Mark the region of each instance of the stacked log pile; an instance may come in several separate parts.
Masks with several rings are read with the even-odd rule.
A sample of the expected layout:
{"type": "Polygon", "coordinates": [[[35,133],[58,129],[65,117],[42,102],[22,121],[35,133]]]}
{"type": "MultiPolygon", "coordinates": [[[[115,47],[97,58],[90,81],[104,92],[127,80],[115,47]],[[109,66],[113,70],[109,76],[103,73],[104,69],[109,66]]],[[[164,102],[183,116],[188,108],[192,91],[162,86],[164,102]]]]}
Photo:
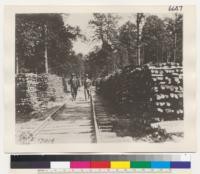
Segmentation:
{"type": "Polygon", "coordinates": [[[48,78],[47,74],[39,74],[37,77],[38,84],[37,85],[37,91],[38,101],[40,101],[46,103],[49,99],[47,91],[48,87],[48,78]]]}
{"type": "Polygon", "coordinates": [[[47,94],[50,100],[55,101],[55,100],[59,100],[63,99],[64,95],[64,87],[63,80],[62,78],[57,76],[57,75],[50,74],[49,76],[48,74],[48,85],[47,94]]]}
{"type": "Polygon", "coordinates": [[[145,65],[141,67],[134,67],[130,66],[119,72],[110,75],[102,79],[99,85],[99,92],[105,97],[112,102],[118,105],[123,112],[131,113],[135,113],[134,115],[145,117],[147,116],[153,120],[167,120],[171,119],[174,120],[183,118],[183,75],[182,68],[179,64],[175,63],[162,63],[154,65],[145,65]]]}
{"type": "Polygon", "coordinates": [[[151,74],[150,79],[150,80],[147,85],[151,90],[151,96],[150,101],[152,101],[152,105],[153,111],[154,114],[159,116],[159,118],[163,119],[167,118],[168,119],[183,119],[183,71],[181,66],[177,63],[164,63],[156,66],[148,66],[147,68],[147,72],[145,73],[151,74]]]}
{"type": "Polygon", "coordinates": [[[16,77],[16,112],[27,113],[37,109],[38,108],[37,95],[37,77],[36,75],[31,73],[26,73],[28,74],[18,74],[16,77]]]}
{"type": "Polygon", "coordinates": [[[16,112],[19,113],[29,113],[32,111],[44,109],[46,108],[49,101],[54,101],[61,100],[65,96],[62,77],[58,77],[57,75],[47,74],[38,74],[38,75],[30,73],[25,73],[21,74],[17,74],[16,77],[16,112]]]}

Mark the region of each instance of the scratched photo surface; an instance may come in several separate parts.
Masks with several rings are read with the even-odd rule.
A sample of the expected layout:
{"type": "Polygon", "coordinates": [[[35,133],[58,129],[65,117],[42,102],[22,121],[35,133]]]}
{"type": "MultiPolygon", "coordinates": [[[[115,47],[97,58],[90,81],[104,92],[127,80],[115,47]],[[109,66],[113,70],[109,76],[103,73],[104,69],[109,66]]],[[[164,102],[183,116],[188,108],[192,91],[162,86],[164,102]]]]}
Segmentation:
{"type": "Polygon", "coordinates": [[[185,88],[184,84],[188,77],[184,62],[188,57],[184,57],[184,32],[190,32],[184,27],[185,15],[182,11],[184,7],[170,7],[162,11],[119,11],[108,10],[93,12],[66,11],[54,12],[42,10],[38,12],[17,11],[13,14],[14,26],[14,96],[15,100],[14,107],[14,137],[15,144],[24,146],[64,144],[110,144],[120,144],[124,143],[131,144],[139,143],[144,144],[165,144],[182,143],[185,138],[186,109],[184,92],[185,88]]]}

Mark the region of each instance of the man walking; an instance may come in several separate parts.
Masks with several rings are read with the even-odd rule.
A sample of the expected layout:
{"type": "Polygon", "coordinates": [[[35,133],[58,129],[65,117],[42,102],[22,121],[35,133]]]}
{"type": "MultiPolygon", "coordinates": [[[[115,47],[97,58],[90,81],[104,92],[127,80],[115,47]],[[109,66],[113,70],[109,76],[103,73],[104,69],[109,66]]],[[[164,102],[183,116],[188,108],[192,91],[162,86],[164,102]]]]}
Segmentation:
{"type": "Polygon", "coordinates": [[[85,100],[88,100],[91,94],[91,87],[92,83],[90,79],[88,78],[88,74],[86,74],[85,77],[84,84],[84,88],[85,100]]]}
{"type": "Polygon", "coordinates": [[[69,82],[71,89],[72,101],[75,101],[77,96],[77,92],[79,87],[80,86],[79,81],[74,73],[72,73],[71,78],[69,82]]]}

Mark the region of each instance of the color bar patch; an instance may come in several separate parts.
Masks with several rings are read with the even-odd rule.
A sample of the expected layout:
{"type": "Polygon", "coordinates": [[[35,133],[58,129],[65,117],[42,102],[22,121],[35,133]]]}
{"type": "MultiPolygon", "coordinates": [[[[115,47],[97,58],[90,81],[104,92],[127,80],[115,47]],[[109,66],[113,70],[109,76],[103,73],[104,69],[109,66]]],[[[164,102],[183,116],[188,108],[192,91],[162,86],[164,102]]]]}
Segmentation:
{"type": "Polygon", "coordinates": [[[170,167],[170,162],[164,161],[155,161],[151,162],[151,168],[165,169],[169,169],[170,167]]]}
{"type": "Polygon", "coordinates": [[[92,161],[91,164],[91,168],[110,168],[110,162],[108,161],[92,161]]]}
{"type": "Polygon", "coordinates": [[[127,169],[128,168],[129,170],[130,166],[130,161],[111,161],[111,168],[116,169],[127,169]]]}
{"type": "Polygon", "coordinates": [[[151,168],[151,162],[145,161],[131,161],[131,168],[151,168]]]}
{"type": "Polygon", "coordinates": [[[90,161],[71,161],[70,164],[70,168],[90,168],[90,161]]]}
{"type": "Polygon", "coordinates": [[[29,162],[25,162],[21,161],[23,162],[12,162],[11,164],[11,168],[20,169],[49,169],[50,167],[50,162],[46,161],[39,161],[29,162]]]}
{"type": "Polygon", "coordinates": [[[55,169],[69,169],[70,167],[70,162],[66,162],[60,161],[62,162],[56,161],[55,162],[53,161],[51,162],[50,163],[50,168],[55,169]]]}
{"type": "Polygon", "coordinates": [[[176,161],[172,162],[171,161],[170,166],[173,170],[173,168],[176,169],[187,169],[191,168],[191,163],[189,162],[174,162],[176,161]]]}

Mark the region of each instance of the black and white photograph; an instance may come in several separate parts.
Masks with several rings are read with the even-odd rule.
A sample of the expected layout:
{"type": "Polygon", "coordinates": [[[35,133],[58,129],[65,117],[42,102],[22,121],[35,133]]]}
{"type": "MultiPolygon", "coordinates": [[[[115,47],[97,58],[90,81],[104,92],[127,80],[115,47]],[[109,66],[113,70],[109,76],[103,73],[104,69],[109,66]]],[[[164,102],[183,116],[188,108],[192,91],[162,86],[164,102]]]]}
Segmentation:
{"type": "Polygon", "coordinates": [[[16,144],[25,146],[63,144],[117,144],[132,143],[152,144],[179,143],[183,141],[185,136],[185,106],[185,89],[185,72],[184,60],[189,58],[184,56],[184,30],[185,14],[181,12],[138,11],[130,10],[124,12],[102,11],[82,13],[61,10],[61,12],[50,12],[42,11],[31,13],[17,11],[14,15],[14,66],[15,120],[14,135],[16,144]]]}
{"type": "Polygon", "coordinates": [[[16,14],[16,125],[16,137],[19,143],[43,143],[100,142],[124,142],[145,141],[149,142],[172,141],[177,141],[184,136],[183,131],[183,121],[184,117],[183,106],[182,38],[183,14],[156,14],[134,13],[121,14],[115,13],[71,14],[60,14],[50,13],[48,14],[16,14]]]}

